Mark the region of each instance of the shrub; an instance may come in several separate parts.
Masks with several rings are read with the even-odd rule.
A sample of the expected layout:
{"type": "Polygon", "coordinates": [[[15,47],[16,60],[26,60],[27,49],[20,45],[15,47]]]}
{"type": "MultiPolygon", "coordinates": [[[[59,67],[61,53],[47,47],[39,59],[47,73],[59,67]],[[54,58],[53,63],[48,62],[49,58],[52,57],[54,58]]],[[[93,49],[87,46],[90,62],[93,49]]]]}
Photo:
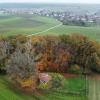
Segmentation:
{"type": "Polygon", "coordinates": [[[58,73],[49,73],[49,75],[53,78],[47,83],[40,83],[39,88],[44,89],[59,89],[63,87],[63,82],[64,84],[65,78],[63,76],[58,73]]]}
{"type": "Polygon", "coordinates": [[[80,74],[82,71],[80,66],[76,64],[74,65],[73,65],[69,68],[67,72],[70,73],[76,74],[80,74]]]}
{"type": "Polygon", "coordinates": [[[53,89],[57,89],[62,88],[64,84],[63,84],[65,80],[65,78],[60,74],[56,73],[52,73],[51,76],[52,76],[51,85],[52,90],[53,89]]]}

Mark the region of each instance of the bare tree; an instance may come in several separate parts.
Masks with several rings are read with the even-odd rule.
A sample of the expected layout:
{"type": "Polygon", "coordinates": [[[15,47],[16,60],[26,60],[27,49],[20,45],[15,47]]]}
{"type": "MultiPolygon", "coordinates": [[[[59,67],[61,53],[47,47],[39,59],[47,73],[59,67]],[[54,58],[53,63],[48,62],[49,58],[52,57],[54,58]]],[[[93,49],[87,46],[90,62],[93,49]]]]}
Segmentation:
{"type": "Polygon", "coordinates": [[[9,42],[7,41],[2,41],[4,40],[0,41],[0,66],[1,70],[3,68],[5,68],[6,62],[8,60],[9,50],[9,42]]]}
{"type": "Polygon", "coordinates": [[[20,77],[21,79],[25,79],[29,78],[29,77],[37,74],[36,65],[34,54],[34,50],[33,52],[31,41],[28,40],[26,43],[22,44],[19,42],[17,42],[17,47],[15,51],[11,56],[7,66],[7,71],[11,79],[12,78],[13,79],[14,78],[15,80],[16,77],[20,77]]]}

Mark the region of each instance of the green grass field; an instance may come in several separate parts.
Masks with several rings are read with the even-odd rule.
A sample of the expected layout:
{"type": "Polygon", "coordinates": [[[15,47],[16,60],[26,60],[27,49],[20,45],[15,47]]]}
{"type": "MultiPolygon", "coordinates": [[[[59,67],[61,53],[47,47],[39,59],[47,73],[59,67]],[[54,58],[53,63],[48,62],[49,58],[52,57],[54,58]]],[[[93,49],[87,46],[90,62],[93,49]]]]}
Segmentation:
{"type": "Polygon", "coordinates": [[[12,88],[11,84],[9,84],[9,82],[7,80],[6,76],[0,76],[0,100],[67,100],[65,99],[70,100],[87,100],[87,98],[83,93],[83,92],[79,90],[83,90],[84,92],[84,87],[85,81],[79,78],[74,79],[70,79],[66,80],[65,84],[64,82],[65,86],[64,85],[65,89],[63,90],[61,90],[57,92],[55,90],[55,92],[50,90],[44,91],[41,93],[41,92],[37,94],[35,94],[32,96],[27,95],[23,93],[16,89],[12,88]],[[69,91],[73,91],[73,90],[77,92],[78,92],[82,93],[80,95],[76,95],[68,94],[66,93],[67,89],[69,91]],[[76,83],[77,81],[77,85],[76,83]]]}
{"type": "Polygon", "coordinates": [[[33,34],[37,32],[39,32],[54,26],[59,24],[61,22],[59,22],[54,19],[46,17],[34,16],[26,16],[28,15],[22,16],[11,16],[13,17],[9,16],[7,18],[7,14],[4,18],[1,15],[0,17],[0,34],[6,36],[20,34],[33,34]]]}
{"type": "MultiPolygon", "coordinates": [[[[30,15],[31,16],[25,15],[19,16],[11,15],[13,16],[9,15],[0,15],[0,34],[4,36],[7,36],[19,34],[35,34],[35,33],[43,31],[57,25],[61,23],[62,22],[57,21],[56,19],[45,17],[40,16],[36,16],[30,15]]],[[[98,27],[86,27],[74,26],[70,26],[62,25],[59,27],[57,27],[53,29],[48,31],[48,32],[41,33],[42,36],[42,34],[45,35],[56,35],[76,33],[84,35],[90,38],[91,39],[95,40],[100,41],[100,28],[98,27]]]]}
{"type": "Polygon", "coordinates": [[[100,28],[98,27],[87,27],[73,26],[69,26],[63,25],[58,28],[54,28],[56,29],[51,30],[47,33],[44,34],[53,34],[51,35],[55,34],[59,35],[64,34],[72,34],[76,33],[77,34],[81,34],[90,38],[91,39],[98,41],[100,41],[100,28]]]}

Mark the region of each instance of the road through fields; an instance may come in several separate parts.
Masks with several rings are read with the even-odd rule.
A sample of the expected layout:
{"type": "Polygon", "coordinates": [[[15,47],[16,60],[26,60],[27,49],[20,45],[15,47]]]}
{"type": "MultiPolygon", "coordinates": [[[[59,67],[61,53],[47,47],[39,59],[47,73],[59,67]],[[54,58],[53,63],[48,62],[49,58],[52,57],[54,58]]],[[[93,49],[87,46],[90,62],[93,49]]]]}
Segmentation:
{"type": "Polygon", "coordinates": [[[57,25],[47,29],[33,34],[28,35],[27,37],[33,36],[36,35],[47,32],[51,30],[61,26],[62,24],[63,23],[57,25]]]}

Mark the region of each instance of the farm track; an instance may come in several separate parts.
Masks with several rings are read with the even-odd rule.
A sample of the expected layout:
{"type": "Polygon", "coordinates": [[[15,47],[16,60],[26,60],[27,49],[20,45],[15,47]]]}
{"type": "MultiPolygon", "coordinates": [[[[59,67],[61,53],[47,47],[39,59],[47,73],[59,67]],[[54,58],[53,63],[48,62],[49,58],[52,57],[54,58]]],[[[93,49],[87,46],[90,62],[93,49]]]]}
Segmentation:
{"type": "Polygon", "coordinates": [[[88,77],[89,82],[88,85],[88,90],[89,88],[88,95],[88,100],[100,100],[100,76],[91,76],[93,77],[88,77]]]}
{"type": "Polygon", "coordinates": [[[60,27],[62,24],[58,24],[58,25],[52,27],[42,31],[32,34],[27,36],[28,37],[36,35],[47,32],[53,29],[60,27]]]}

